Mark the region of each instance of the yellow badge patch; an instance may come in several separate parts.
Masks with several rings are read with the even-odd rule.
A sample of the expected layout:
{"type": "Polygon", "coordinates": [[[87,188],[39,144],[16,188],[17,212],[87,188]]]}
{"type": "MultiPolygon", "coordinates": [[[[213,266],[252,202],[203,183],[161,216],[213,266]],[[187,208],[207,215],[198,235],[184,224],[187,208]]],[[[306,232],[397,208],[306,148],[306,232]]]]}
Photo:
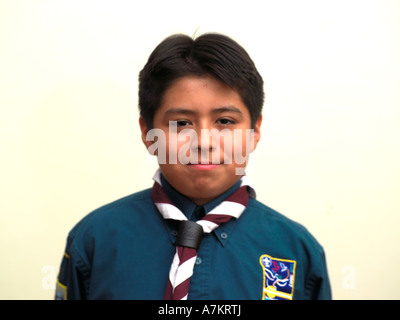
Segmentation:
{"type": "Polygon", "coordinates": [[[280,259],[272,257],[266,254],[265,254],[260,257],[260,263],[263,269],[264,278],[263,283],[263,293],[262,300],[292,300],[293,298],[294,287],[295,277],[296,261],[292,260],[280,259]]]}

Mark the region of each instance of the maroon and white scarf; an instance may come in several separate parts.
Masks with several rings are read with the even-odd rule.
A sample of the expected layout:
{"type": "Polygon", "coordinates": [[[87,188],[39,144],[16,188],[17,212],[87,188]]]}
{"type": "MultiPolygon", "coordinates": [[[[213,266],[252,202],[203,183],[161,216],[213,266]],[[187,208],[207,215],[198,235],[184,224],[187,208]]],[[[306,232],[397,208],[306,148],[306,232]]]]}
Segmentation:
{"type": "MultiPolygon", "coordinates": [[[[204,233],[210,233],[224,223],[230,220],[233,217],[238,219],[247,206],[249,196],[255,197],[255,193],[247,176],[242,176],[240,179],[241,183],[240,187],[225,200],[205,215],[204,218],[195,222],[202,227],[204,233]]],[[[181,246],[177,246],[175,255],[173,259],[169,274],[169,278],[164,296],[164,300],[186,300],[188,293],[190,281],[197,255],[196,248],[181,246]]],[[[186,217],[172,202],[162,188],[161,179],[161,173],[159,169],[153,177],[154,183],[152,190],[152,200],[164,219],[171,219],[181,221],[187,221],[186,217]]]]}

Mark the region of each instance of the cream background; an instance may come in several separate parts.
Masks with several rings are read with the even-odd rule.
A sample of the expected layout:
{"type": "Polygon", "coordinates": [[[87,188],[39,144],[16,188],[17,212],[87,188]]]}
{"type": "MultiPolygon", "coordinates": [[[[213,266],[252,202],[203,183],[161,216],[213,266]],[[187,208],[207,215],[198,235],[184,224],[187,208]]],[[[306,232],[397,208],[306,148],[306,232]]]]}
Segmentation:
{"type": "Polygon", "coordinates": [[[400,239],[399,226],[400,152],[399,148],[400,128],[400,2],[396,0],[280,1],[172,1],[0,0],[0,144],[1,150],[0,183],[0,299],[53,299],[54,281],[62,256],[68,231],[87,213],[104,204],[152,185],[151,177],[156,167],[140,141],[137,106],[137,75],[153,48],[168,35],[178,32],[189,34],[216,31],[232,36],[248,50],[265,81],[266,100],[261,141],[249,165],[248,173],[256,185],[259,200],[306,226],[326,249],[334,299],[400,299],[400,239]]]}

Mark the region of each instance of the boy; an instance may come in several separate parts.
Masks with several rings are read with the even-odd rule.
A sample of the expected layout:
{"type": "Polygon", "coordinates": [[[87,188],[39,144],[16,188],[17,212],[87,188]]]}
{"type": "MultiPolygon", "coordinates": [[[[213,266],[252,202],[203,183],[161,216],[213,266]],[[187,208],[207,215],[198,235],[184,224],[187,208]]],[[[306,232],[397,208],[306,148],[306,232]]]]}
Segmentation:
{"type": "Polygon", "coordinates": [[[244,172],[249,154],[255,149],[260,138],[261,114],[264,96],[263,81],[254,64],[244,49],[230,38],[217,34],[206,34],[195,39],[182,35],[169,36],[154,50],[139,77],[140,126],[144,143],[150,152],[158,157],[159,169],[155,174],[153,187],[121,199],[94,211],[77,224],[70,232],[57,283],[56,299],[287,299],[330,299],[331,295],[323,249],[305,228],[255,200],[255,193],[244,172]]]}

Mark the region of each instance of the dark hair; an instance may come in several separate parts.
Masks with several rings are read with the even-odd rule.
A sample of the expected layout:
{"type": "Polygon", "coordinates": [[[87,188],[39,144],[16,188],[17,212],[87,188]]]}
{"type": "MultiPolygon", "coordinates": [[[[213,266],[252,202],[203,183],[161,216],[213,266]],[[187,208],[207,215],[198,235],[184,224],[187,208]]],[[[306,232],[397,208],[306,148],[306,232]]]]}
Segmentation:
{"type": "Polygon", "coordinates": [[[211,33],[202,35],[195,39],[185,35],[179,34],[168,37],[158,45],[152,53],[143,69],[139,74],[139,103],[140,113],[149,128],[153,128],[153,121],[155,113],[159,106],[164,93],[173,82],[179,78],[190,75],[211,75],[223,82],[238,92],[249,111],[251,119],[251,125],[253,129],[256,122],[261,113],[264,100],[263,81],[253,62],[245,50],[235,41],[224,35],[211,33]]]}

